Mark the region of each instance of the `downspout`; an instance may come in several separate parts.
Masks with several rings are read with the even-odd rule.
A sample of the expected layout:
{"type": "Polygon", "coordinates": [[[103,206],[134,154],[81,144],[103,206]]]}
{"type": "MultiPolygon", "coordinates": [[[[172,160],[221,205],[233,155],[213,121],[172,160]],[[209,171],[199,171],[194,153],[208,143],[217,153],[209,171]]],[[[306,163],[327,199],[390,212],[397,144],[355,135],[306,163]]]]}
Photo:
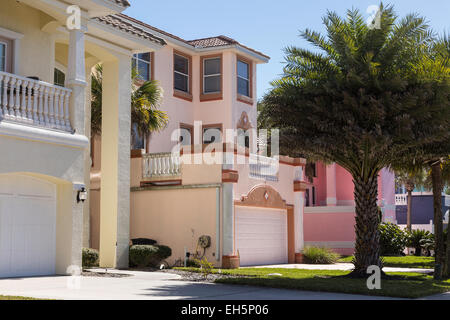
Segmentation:
{"type": "Polygon", "coordinates": [[[221,235],[220,228],[221,228],[220,221],[220,187],[216,187],[216,252],[215,257],[216,255],[216,261],[220,261],[220,239],[221,235]]]}

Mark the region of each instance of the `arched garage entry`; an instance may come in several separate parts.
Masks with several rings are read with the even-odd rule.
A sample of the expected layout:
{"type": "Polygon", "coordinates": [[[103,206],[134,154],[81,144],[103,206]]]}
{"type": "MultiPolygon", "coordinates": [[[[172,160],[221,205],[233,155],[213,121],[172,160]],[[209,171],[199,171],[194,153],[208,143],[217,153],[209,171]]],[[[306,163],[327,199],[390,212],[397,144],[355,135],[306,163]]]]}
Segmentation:
{"type": "Polygon", "coordinates": [[[293,206],[286,203],[275,189],[267,185],[257,185],[247,195],[242,197],[240,201],[235,201],[235,251],[239,252],[241,266],[264,265],[277,264],[294,263],[295,257],[293,206]]]}
{"type": "Polygon", "coordinates": [[[56,185],[46,180],[23,174],[0,175],[0,278],[5,277],[34,276],[55,274],[56,244],[56,185]]]}

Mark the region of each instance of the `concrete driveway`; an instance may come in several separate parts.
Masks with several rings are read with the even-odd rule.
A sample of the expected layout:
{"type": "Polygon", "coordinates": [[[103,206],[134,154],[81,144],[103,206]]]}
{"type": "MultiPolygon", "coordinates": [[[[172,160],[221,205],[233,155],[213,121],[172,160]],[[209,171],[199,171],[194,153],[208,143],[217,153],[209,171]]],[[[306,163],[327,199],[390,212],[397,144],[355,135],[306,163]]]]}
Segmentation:
{"type": "Polygon", "coordinates": [[[384,299],[380,297],[373,297],[332,293],[326,293],[242,286],[190,282],[182,281],[179,275],[160,272],[147,272],[113,271],[122,273],[133,274],[132,277],[117,278],[95,277],[80,277],[78,284],[76,278],[64,276],[4,279],[0,279],[0,295],[21,296],[39,298],[74,300],[145,300],[180,299],[211,300],[317,300],[321,299],[330,300],[357,300],[384,299]]]}

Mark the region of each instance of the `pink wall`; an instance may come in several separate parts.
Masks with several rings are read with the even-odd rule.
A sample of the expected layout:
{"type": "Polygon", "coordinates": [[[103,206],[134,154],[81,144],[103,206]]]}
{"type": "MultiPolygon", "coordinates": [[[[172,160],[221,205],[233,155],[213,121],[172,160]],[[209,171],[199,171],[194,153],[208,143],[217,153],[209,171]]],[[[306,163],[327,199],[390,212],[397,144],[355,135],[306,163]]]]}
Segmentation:
{"type": "Polygon", "coordinates": [[[353,201],[354,199],[354,188],[353,179],[351,175],[348,171],[341,167],[337,165],[336,166],[336,191],[338,203],[339,206],[339,201],[353,201]]]}

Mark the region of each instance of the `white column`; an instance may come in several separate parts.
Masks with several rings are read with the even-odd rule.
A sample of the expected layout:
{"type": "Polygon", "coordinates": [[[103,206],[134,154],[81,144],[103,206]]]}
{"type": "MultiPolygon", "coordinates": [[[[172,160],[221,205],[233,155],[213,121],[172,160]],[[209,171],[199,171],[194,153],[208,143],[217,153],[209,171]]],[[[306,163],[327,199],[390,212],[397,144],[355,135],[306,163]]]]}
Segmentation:
{"type": "Polygon", "coordinates": [[[234,203],[233,194],[234,190],[233,183],[224,183],[222,189],[222,208],[223,216],[222,220],[223,226],[223,250],[222,255],[227,256],[234,255],[234,203]]]}
{"type": "MultiPolygon", "coordinates": [[[[303,220],[304,208],[305,192],[294,192],[294,228],[295,232],[294,236],[295,242],[295,253],[301,253],[304,247],[304,227],[303,220]]],[[[301,166],[295,167],[294,172],[294,180],[300,181],[304,181],[304,168],[301,166]]]]}
{"type": "Polygon", "coordinates": [[[102,105],[105,111],[102,117],[102,137],[101,166],[102,170],[101,191],[100,236],[100,266],[105,267],[111,267],[124,268],[128,267],[129,227],[130,221],[130,148],[131,113],[130,111],[131,99],[131,52],[130,55],[119,55],[115,61],[107,61],[103,63],[103,95],[102,105]]]}
{"type": "Polygon", "coordinates": [[[85,70],[85,29],[81,29],[79,30],[75,29],[73,30],[69,30],[69,47],[68,62],[67,81],[67,85],[72,91],[70,98],[69,110],[70,114],[70,121],[72,128],[79,134],[85,134],[85,118],[84,120],[85,111],[86,93],[85,89],[87,85],[86,81],[85,70]]]}

